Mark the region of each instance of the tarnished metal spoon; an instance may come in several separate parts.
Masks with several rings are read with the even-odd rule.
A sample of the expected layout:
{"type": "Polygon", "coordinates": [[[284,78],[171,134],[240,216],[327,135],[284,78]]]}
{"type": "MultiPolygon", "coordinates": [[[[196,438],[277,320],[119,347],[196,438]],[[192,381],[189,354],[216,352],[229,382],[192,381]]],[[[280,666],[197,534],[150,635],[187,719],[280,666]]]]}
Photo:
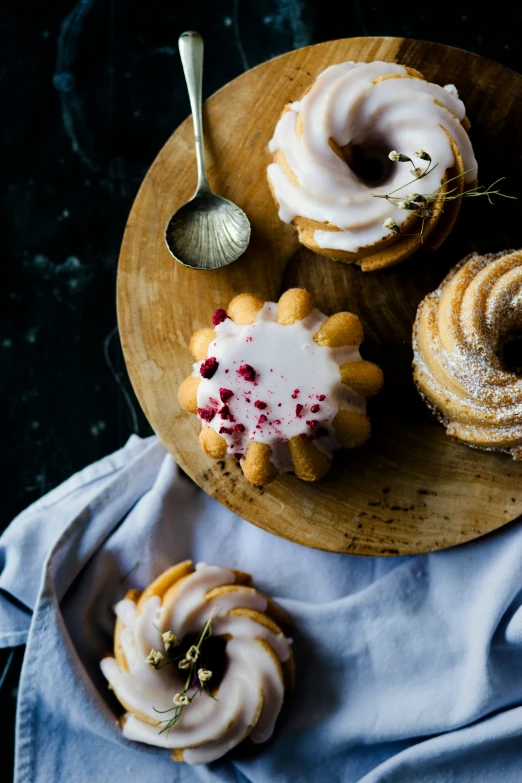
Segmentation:
{"type": "Polygon", "coordinates": [[[175,259],[186,266],[196,269],[211,270],[226,266],[239,258],[248,246],[251,230],[249,220],[243,211],[232,202],[213,193],[209,186],[205,167],[202,116],[202,105],[203,40],[198,33],[190,31],[182,34],[179,39],[179,49],[188,90],[193,119],[197,162],[198,180],[195,195],[171,217],[166,229],[166,241],[168,248],[175,259]]]}

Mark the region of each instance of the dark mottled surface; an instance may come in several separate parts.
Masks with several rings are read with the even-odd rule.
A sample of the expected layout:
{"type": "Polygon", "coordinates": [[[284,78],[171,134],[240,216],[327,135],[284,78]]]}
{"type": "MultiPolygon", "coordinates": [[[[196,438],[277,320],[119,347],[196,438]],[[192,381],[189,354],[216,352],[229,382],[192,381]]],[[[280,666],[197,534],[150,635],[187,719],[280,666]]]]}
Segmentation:
{"type": "MultiPolygon", "coordinates": [[[[116,327],[114,293],[118,250],[128,210],[145,171],[169,134],[189,112],[176,43],[181,31],[196,28],[206,38],[206,96],[246,69],[292,48],[335,38],[369,34],[414,37],[464,47],[522,72],[520,37],[522,10],[501,3],[488,13],[468,2],[426,4],[325,0],[195,0],[191,3],[125,0],[93,0],[16,3],[11,1],[0,10],[0,65],[2,170],[2,244],[3,280],[0,290],[0,358],[3,413],[1,466],[3,485],[0,524],[4,527],[17,512],[86,464],[121,446],[132,431],[146,436],[150,430],[135,401],[125,373],[116,327]]],[[[2,685],[7,750],[1,771],[11,763],[15,688],[22,655],[17,654],[2,685]]]]}

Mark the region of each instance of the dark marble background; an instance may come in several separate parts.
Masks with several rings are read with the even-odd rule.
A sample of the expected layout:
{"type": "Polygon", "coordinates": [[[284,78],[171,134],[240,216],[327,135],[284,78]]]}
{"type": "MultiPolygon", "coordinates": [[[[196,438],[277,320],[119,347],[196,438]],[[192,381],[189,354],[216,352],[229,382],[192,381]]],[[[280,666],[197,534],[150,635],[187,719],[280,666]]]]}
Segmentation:
{"type": "MultiPolygon", "coordinates": [[[[165,140],[190,111],[176,44],[182,30],[198,29],[207,41],[204,92],[207,96],[246,69],[290,49],[330,39],[362,35],[402,36],[437,41],[468,49],[522,71],[521,25],[522,7],[504,3],[486,7],[471,2],[407,3],[324,0],[168,0],[61,0],[8,2],[0,10],[0,137],[2,148],[1,198],[0,379],[2,422],[0,530],[15,514],[78,469],[123,445],[131,432],[147,435],[151,431],[134,397],[125,372],[116,325],[115,284],[118,252],[127,214],[145,172],[165,140]]],[[[18,651],[3,679],[7,656],[0,659],[0,693],[6,748],[0,771],[7,771],[11,762],[16,685],[22,656],[18,651]]]]}

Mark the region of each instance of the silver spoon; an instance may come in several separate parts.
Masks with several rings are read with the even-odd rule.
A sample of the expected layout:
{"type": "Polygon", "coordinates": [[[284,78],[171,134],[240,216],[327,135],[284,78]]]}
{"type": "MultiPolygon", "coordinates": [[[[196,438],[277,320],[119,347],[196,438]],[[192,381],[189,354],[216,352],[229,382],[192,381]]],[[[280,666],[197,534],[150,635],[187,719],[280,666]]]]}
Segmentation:
{"type": "Polygon", "coordinates": [[[248,247],[251,230],[249,220],[243,211],[234,203],[213,193],[209,185],[205,167],[202,116],[202,104],[203,38],[196,32],[189,31],[182,34],[178,43],[192,111],[195,138],[198,178],[197,187],[193,198],[175,212],[168,223],[165,236],[168,249],[177,261],[191,268],[209,270],[220,268],[234,262],[248,247]]]}

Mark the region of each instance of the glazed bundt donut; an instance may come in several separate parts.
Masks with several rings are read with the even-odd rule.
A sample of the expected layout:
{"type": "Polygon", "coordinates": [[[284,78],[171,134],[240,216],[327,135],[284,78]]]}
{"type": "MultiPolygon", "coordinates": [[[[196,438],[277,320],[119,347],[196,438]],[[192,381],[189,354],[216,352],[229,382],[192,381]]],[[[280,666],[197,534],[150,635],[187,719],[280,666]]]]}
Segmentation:
{"type": "Polygon", "coordinates": [[[400,65],[376,61],[371,63],[346,62],[326,68],[300,100],[288,105],[280,118],[269,146],[274,162],[268,166],[268,180],[282,220],[295,226],[301,243],[317,253],[342,261],[359,264],[364,271],[387,267],[406,259],[423,246],[438,247],[453,228],[460,206],[460,197],[443,204],[439,197],[423,207],[418,195],[458,196],[477,179],[477,167],[468,135],[465,108],[452,84],[444,88],[429,82],[418,72],[400,65]],[[392,201],[384,197],[393,193],[392,201]]]}
{"type": "Polygon", "coordinates": [[[310,294],[302,289],[290,289],[281,296],[278,303],[266,302],[251,294],[242,294],[231,300],[227,311],[217,310],[213,318],[214,328],[201,329],[192,336],[191,349],[196,361],[193,374],[181,384],[178,396],[182,408],[199,416],[203,426],[199,441],[206,454],[216,459],[233,456],[238,460],[247,479],[256,486],[265,486],[281,472],[292,471],[304,481],[317,481],[328,471],[334,449],[359,447],[370,437],[370,425],[366,410],[366,399],[378,391],[382,383],[382,371],[375,365],[360,358],[359,346],[363,338],[363,328],[357,316],[346,312],[337,313],[328,318],[316,309],[310,294]]]}
{"type": "Polygon", "coordinates": [[[293,686],[293,657],[291,643],[279,626],[288,626],[288,618],[276,604],[253,587],[251,575],[229,569],[186,561],[174,566],[163,573],[141,593],[132,589],[115,607],[117,618],[114,637],[114,655],[101,660],[101,669],[111,688],[126,711],[121,720],[123,735],[127,738],[173,751],[173,760],[196,764],[213,762],[248,738],[260,744],[270,737],[281,709],[286,688],[293,686]]]}
{"type": "Polygon", "coordinates": [[[522,329],[522,251],[509,251],[502,253],[482,256],[475,254],[469,256],[453,269],[438,288],[421,302],[418,309],[413,336],[414,358],[414,378],[420,393],[445,425],[449,434],[470,446],[487,450],[508,452],[515,460],[522,459],[522,378],[504,367],[502,353],[505,344],[522,329]]]}

